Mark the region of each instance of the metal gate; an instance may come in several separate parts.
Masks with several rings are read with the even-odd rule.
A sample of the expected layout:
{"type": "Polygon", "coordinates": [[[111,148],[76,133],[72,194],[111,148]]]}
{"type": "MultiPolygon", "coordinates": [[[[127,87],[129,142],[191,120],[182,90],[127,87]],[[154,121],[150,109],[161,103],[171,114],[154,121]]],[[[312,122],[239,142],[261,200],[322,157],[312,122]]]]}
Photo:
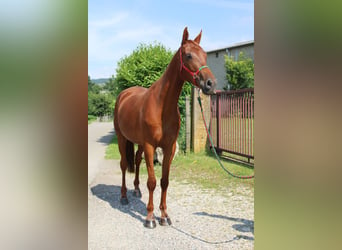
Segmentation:
{"type": "Polygon", "coordinates": [[[228,157],[240,160],[247,161],[251,164],[251,159],[254,159],[254,88],[250,89],[245,89],[233,91],[225,91],[219,92],[215,95],[211,96],[211,119],[210,132],[211,132],[216,150],[220,153],[226,152],[228,157]]]}

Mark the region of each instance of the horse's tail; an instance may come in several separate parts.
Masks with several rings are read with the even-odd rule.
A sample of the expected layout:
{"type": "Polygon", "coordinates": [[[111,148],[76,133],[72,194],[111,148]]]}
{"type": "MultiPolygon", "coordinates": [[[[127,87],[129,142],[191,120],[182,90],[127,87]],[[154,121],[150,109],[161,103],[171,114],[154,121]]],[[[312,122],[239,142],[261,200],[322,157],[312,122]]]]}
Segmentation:
{"type": "Polygon", "coordinates": [[[134,173],[135,172],[134,161],[134,144],[130,141],[127,140],[126,147],[126,157],[128,164],[128,172],[134,173]]]}

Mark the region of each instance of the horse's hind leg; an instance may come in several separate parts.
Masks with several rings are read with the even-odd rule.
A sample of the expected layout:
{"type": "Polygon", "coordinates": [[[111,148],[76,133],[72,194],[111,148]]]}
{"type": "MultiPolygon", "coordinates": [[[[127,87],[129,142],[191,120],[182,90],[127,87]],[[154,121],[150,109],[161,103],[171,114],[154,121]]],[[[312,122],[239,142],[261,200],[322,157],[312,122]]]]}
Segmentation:
{"type": "Polygon", "coordinates": [[[139,186],[139,172],[140,166],[142,159],[143,147],[139,145],[136,154],[135,160],[136,170],[134,183],[135,189],[133,195],[136,197],[141,198],[142,196],[139,186]]]}
{"type": "Polygon", "coordinates": [[[128,165],[126,154],[126,149],[127,139],[119,133],[117,133],[118,143],[120,154],[121,156],[120,165],[122,173],[122,177],[121,196],[120,201],[122,205],[126,205],[128,204],[127,193],[126,181],[125,176],[128,165]]]}

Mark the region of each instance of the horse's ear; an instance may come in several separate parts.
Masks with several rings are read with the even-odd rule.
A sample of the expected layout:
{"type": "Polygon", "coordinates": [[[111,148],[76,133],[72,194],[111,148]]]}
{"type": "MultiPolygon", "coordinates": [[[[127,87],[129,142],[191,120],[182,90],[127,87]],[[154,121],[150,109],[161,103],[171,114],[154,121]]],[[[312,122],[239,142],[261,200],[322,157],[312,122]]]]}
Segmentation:
{"type": "Polygon", "coordinates": [[[202,33],[202,29],[198,35],[194,40],[196,43],[200,44],[201,37],[202,33]]]}
{"type": "Polygon", "coordinates": [[[182,45],[188,40],[189,35],[187,27],[186,26],[183,32],[182,45]]]}

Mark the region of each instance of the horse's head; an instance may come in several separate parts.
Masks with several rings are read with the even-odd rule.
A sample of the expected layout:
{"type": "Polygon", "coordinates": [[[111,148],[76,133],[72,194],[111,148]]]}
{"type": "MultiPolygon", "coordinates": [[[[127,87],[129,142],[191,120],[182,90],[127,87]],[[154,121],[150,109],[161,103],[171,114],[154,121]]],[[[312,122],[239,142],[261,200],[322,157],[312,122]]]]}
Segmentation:
{"type": "Polygon", "coordinates": [[[188,31],[186,26],[183,33],[182,43],[179,50],[180,66],[180,73],[182,78],[186,81],[190,82],[195,86],[202,89],[203,93],[209,95],[215,93],[216,87],[216,79],[212,72],[206,64],[207,60],[207,55],[205,51],[199,46],[201,38],[202,30],[199,34],[194,40],[188,40],[188,31]]]}

